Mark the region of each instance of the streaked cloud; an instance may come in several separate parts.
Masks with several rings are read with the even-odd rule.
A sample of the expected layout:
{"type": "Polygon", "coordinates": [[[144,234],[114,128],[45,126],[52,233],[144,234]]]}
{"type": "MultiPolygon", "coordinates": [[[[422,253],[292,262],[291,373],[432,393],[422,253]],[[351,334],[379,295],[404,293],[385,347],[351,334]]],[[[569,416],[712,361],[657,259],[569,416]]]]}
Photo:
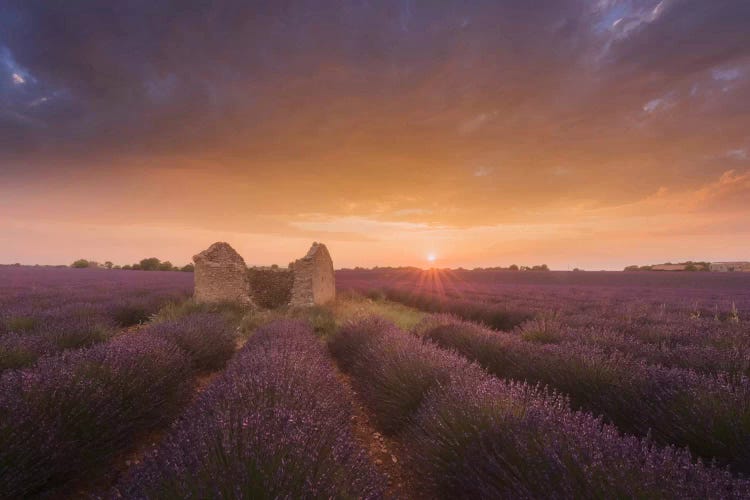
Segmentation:
{"type": "Polygon", "coordinates": [[[742,161],[750,159],[750,156],[747,149],[741,148],[743,149],[733,149],[726,152],[726,158],[734,160],[738,160],[742,161]]]}
{"type": "Polygon", "coordinates": [[[478,166],[474,171],[473,175],[476,177],[485,177],[489,176],[494,173],[495,169],[493,167],[485,166],[478,166]]]}
{"type": "Polygon", "coordinates": [[[734,68],[724,69],[716,69],[712,70],[712,75],[715,80],[726,81],[733,81],[739,78],[742,74],[741,70],[735,66],[734,68]]]}

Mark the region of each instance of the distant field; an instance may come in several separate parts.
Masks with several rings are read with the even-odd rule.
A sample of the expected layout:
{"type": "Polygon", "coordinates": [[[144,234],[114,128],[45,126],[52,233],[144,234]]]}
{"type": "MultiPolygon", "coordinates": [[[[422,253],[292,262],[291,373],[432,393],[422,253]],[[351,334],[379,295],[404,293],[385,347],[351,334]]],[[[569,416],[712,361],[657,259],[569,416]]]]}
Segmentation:
{"type": "Polygon", "coordinates": [[[337,288],[342,291],[350,290],[383,296],[433,312],[452,312],[468,319],[479,320],[499,329],[511,329],[530,317],[553,314],[565,316],[567,323],[580,326],[632,322],[637,318],[657,321],[706,320],[718,320],[718,324],[737,319],[750,319],[750,273],[702,273],[696,272],[674,273],[644,272],[549,272],[405,270],[349,270],[336,272],[337,288]]]}
{"type": "Polygon", "coordinates": [[[192,274],[173,272],[144,272],[83,269],[0,266],[0,355],[0,372],[5,369],[26,366],[41,356],[60,352],[69,349],[84,347],[108,340],[121,329],[145,322],[166,303],[184,301],[192,292],[192,274]]]}

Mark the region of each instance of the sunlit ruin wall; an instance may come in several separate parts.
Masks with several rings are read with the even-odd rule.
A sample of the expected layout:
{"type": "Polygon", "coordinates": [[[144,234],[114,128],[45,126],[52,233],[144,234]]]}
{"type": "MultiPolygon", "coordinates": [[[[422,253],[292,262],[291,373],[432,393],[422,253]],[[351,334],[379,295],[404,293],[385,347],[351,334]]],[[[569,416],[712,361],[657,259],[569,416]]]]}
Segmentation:
{"type": "Polygon", "coordinates": [[[325,245],[318,243],[313,243],[312,247],[304,257],[295,261],[292,268],[294,276],[294,281],[291,294],[291,306],[316,305],[323,304],[335,298],[335,282],[334,271],[331,257],[325,245]]]}
{"type": "Polygon", "coordinates": [[[286,305],[297,306],[309,306],[323,304],[335,298],[335,280],[332,260],[325,244],[315,242],[305,256],[289,265],[288,269],[273,266],[269,268],[247,267],[244,260],[228,243],[217,242],[204,251],[194,256],[195,268],[195,302],[202,303],[235,302],[265,308],[274,308],[286,305]]]}
{"type": "Polygon", "coordinates": [[[217,241],[206,250],[194,256],[193,260],[195,264],[194,275],[195,285],[194,296],[195,302],[202,303],[237,302],[250,305],[252,301],[248,292],[249,287],[247,275],[247,267],[242,257],[227,243],[217,241]]]}

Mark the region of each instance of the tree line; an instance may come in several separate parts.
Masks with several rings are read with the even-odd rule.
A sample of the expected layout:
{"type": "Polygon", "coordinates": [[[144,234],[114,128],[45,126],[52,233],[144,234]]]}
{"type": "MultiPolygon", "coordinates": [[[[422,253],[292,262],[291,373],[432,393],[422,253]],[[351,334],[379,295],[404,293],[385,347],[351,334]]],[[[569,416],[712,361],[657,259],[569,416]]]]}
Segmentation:
{"type": "Polygon", "coordinates": [[[684,266],[683,271],[692,272],[706,272],[710,271],[710,263],[701,261],[688,261],[684,262],[681,262],[674,264],[671,261],[663,264],[651,265],[633,265],[625,267],[624,271],[628,272],[635,271],[659,271],[658,266],[684,266]]]}
{"type": "Polygon", "coordinates": [[[113,264],[111,261],[106,261],[102,264],[95,261],[84,259],[79,259],[72,263],[70,267],[75,268],[92,268],[124,270],[159,271],[171,271],[194,272],[194,267],[193,263],[182,266],[175,266],[169,261],[162,261],[155,257],[141,259],[138,263],[122,265],[122,266],[113,264]]]}

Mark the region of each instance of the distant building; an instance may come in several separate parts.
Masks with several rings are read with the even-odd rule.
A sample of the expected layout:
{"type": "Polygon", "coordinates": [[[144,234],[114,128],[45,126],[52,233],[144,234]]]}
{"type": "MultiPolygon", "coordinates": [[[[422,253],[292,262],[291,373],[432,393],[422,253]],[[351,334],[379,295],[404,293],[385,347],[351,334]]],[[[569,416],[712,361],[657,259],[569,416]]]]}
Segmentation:
{"type": "Polygon", "coordinates": [[[687,267],[687,264],[663,264],[659,265],[650,266],[652,271],[685,271],[687,267]]]}
{"type": "Polygon", "coordinates": [[[750,262],[712,262],[709,267],[711,272],[750,272],[750,262]]]}

